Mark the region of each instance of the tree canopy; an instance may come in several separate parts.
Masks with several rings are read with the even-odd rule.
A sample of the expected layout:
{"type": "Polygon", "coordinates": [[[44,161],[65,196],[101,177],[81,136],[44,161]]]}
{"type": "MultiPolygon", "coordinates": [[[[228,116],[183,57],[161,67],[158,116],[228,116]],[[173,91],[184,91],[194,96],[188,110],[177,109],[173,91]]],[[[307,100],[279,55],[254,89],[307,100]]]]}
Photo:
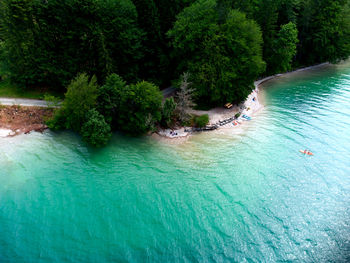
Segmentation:
{"type": "Polygon", "coordinates": [[[119,90],[119,105],[118,112],[119,116],[117,121],[119,130],[123,131],[130,134],[136,135],[145,133],[153,127],[154,123],[160,121],[161,117],[161,111],[162,95],[158,87],[151,83],[144,81],[129,85],[119,90]]]}
{"type": "Polygon", "coordinates": [[[119,107],[120,103],[120,93],[124,88],[126,86],[126,82],[118,75],[114,73],[107,77],[105,85],[104,85],[98,89],[98,105],[97,107],[100,113],[104,115],[107,122],[113,126],[115,126],[119,107]]]}
{"type": "Polygon", "coordinates": [[[193,86],[197,91],[197,99],[208,102],[213,105],[221,104],[224,99],[234,102],[243,99],[255,78],[286,71],[297,67],[306,66],[326,61],[333,62],[348,58],[350,54],[350,0],[160,0],[1,0],[0,5],[0,78],[8,78],[19,86],[26,89],[41,88],[58,91],[63,94],[71,80],[81,72],[85,72],[89,76],[95,75],[98,83],[102,85],[110,74],[115,73],[131,84],[144,80],[166,87],[184,72],[191,72],[193,86]]]}
{"type": "Polygon", "coordinates": [[[182,61],[182,69],[188,69],[197,95],[200,101],[209,102],[213,105],[221,104],[228,101],[239,102],[245,98],[250,92],[254,81],[264,69],[264,63],[262,59],[262,49],[261,51],[262,38],[260,30],[258,26],[253,20],[247,19],[245,15],[239,11],[230,9],[223,19],[222,14],[215,0],[201,0],[187,8],[179,15],[173,29],[169,32],[169,36],[173,38],[173,43],[176,53],[181,55],[182,61]]]}
{"type": "Polygon", "coordinates": [[[162,94],[157,86],[151,83],[144,81],[129,85],[117,74],[108,75],[105,85],[99,87],[94,76],[90,79],[85,73],[77,76],[68,87],[61,108],[57,109],[52,119],[47,122],[48,126],[54,130],[63,129],[70,129],[81,134],[84,140],[90,144],[97,147],[105,145],[111,137],[111,132],[118,130],[131,135],[137,135],[145,133],[153,129],[155,125],[160,123],[162,115],[162,110],[168,124],[174,109],[173,101],[167,103],[167,111],[162,108],[162,94]]]}
{"type": "Polygon", "coordinates": [[[49,85],[54,88],[63,88],[78,72],[85,72],[91,75],[96,75],[100,81],[113,72],[117,72],[130,79],[136,79],[138,75],[138,59],[142,57],[141,46],[141,32],[137,25],[137,14],[134,4],[129,0],[50,0],[46,1],[32,0],[5,0],[0,2],[0,37],[4,42],[6,53],[5,63],[7,63],[11,79],[27,88],[36,85],[49,85]]]}
{"type": "Polygon", "coordinates": [[[68,87],[65,95],[65,99],[62,106],[62,109],[66,117],[66,128],[71,129],[77,132],[80,132],[82,124],[86,121],[85,116],[88,111],[92,109],[96,106],[97,94],[97,90],[96,77],[92,77],[90,81],[89,78],[86,74],[80,74],[74,79],[68,87]]]}
{"type": "Polygon", "coordinates": [[[97,147],[101,147],[107,144],[112,134],[111,133],[111,128],[105,121],[104,117],[95,109],[92,109],[87,112],[86,117],[86,121],[83,125],[81,129],[82,136],[85,141],[93,146],[97,147]]]}

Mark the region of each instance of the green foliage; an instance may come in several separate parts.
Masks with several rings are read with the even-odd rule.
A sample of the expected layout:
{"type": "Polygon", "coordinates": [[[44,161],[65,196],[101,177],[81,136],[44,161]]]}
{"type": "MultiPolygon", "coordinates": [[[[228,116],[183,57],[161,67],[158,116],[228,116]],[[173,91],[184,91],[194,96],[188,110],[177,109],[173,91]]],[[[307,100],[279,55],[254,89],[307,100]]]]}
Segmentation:
{"type": "Polygon", "coordinates": [[[80,132],[82,124],[85,122],[85,116],[88,111],[96,106],[98,87],[96,81],[96,77],[92,77],[90,81],[89,78],[86,74],[79,74],[71,83],[68,87],[65,95],[65,99],[62,105],[63,110],[66,118],[66,128],[71,129],[77,132],[80,132]]]}
{"type": "MultiPolygon", "coordinates": [[[[95,76],[89,81],[87,74],[80,74],[70,84],[61,107],[56,110],[53,118],[47,122],[48,127],[55,130],[66,128],[81,133],[85,141],[95,146],[102,146],[106,144],[110,137],[111,130],[111,125],[116,124],[118,129],[132,135],[136,135],[144,133],[152,129],[155,123],[161,121],[162,99],[162,95],[158,87],[148,82],[144,81],[131,85],[127,85],[118,74],[112,74],[107,78],[106,83],[103,87],[98,88],[95,76]],[[109,119],[106,121],[104,115],[109,119]]],[[[168,109],[167,116],[171,116],[170,112],[173,107],[169,101],[166,106],[168,109]]]]}
{"type": "Polygon", "coordinates": [[[194,118],[194,125],[197,127],[201,128],[205,127],[208,123],[209,122],[209,118],[208,114],[203,114],[205,115],[197,116],[194,118]]]}
{"type": "Polygon", "coordinates": [[[336,59],[334,60],[347,59],[350,55],[350,1],[346,1],[348,2],[344,5],[340,15],[341,32],[338,32],[340,35],[338,39],[338,54],[336,54],[336,59]]]}
{"type": "Polygon", "coordinates": [[[122,91],[126,85],[126,83],[119,75],[115,74],[111,74],[111,75],[107,77],[105,85],[104,85],[98,89],[97,109],[104,116],[107,123],[111,124],[115,123],[117,117],[119,104],[119,97],[120,91],[122,91]]]}
{"type": "Polygon", "coordinates": [[[348,58],[350,54],[350,33],[349,22],[350,16],[349,11],[349,1],[345,0],[324,0],[320,1],[316,0],[311,0],[303,2],[299,21],[300,41],[299,56],[302,63],[311,64],[327,61],[334,62],[339,61],[337,60],[348,58]]]}
{"type": "Polygon", "coordinates": [[[62,108],[58,108],[56,109],[55,109],[53,117],[47,121],[46,120],[46,125],[52,130],[58,131],[56,130],[62,130],[66,128],[66,117],[63,109],[62,108]]]}
{"type": "Polygon", "coordinates": [[[59,97],[60,95],[59,93],[50,91],[51,90],[43,89],[33,89],[35,88],[28,90],[29,89],[24,89],[10,81],[10,79],[5,75],[0,82],[0,97],[17,98],[41,99],[43,99],[45,93],[50,94],[53,96],[55,96],[59,97]]]}
{"type": "Polygon", "coordinates": [[[172,1],[166,0],[154,0],[155,3],[159,12],[159,18],[160,22],[161,32],[164,35],[173,25],[176,20],[176,16],[186,7],[195,2],[195,0],[170,0],[172,1]]]}
{"type": "Polygon", "coordinates": [[[278,26],[277,22],[278,22],[279,7],[282,0],[260,0],[257,6],[257,9],[255,13],[255,18],[261,29],[263,38],[263,58],[267,63],[267,71],[269,68],[269,62],[274,53],[274,42],[276,37],[278,26]]]}
{"type": "Polygon", "coordinates": [[[174,112],[176,108],[176,104],[173,98],[171,97],[172,98],[167,98],[164,102],[162,108],[162,113],[161,124],[165,127],[169,127],[171,124],[172,118],[174,114],[174,112]]]}
{"type": "Polygon", "coordinates": [[[140,46],[141,33],[137,26],[137,13],[135,7],[130,0],[117,0],[113,1],[97,0],[50,0],[46,1],[30,0],[3,0],[0,4],[0,37],[5,43],[5,61],[12,80],[28,88],[32,85],[48,85],[62,88],[79,72],[83,71],[102,79],[112,72],[117,72],[129,79],[136,79],[138,72],[138,61],[141,57],[140,46]]]}
{"type": "Polygon", "coordinates": [[[118,120],[119,130],[123,131],[129,134],[136,135],[145,133],[152,129],[155,122],[160,121],[161,117],[161,109],[162,95],[158,87],[151,83],[144,81],[124,87],[125,88],[119,89],[119,99],[120,97],[118,112],[118,120]]]}
{"type": "Polygon", "coordinates": [[[291,22],[281,26],[281,28],[277,35],[277,37],[273,43],[274,53],[271,57],[268,62],[268,70],[269,74],[272,74],[280,72],[285,72],[291,70],[291,63],[293,58],[296,54],[296,46],[298,42],[298,31],[296,25],[291,22]]]}
{"type": "Polygon", "coordinates": [[[161,61],[165,54],[163,54],[163,38],[160,29],[160,25],[159,14],[158,9],[155,4],[155,1],[151,0],[133,0],[133,4],[134,3],[138,12],[138,21],[139,27],[144,31],[144,37],[142,38],[143,52],[144,56],[141,60],[140,67],[140,76],[144,79],[148,79],[154,81],[159,81],[159,72],[162,68],[161,67],[161,61]]]}
{"type": "MultiPolygon", "coordinates": [[[[6,84],[0,84],[0,95],[18,97],[39,97],[45,92],[63,93],[70,80],[80,72],[85,72],[90,76],[95,75],[100,84],[112,73],[116,73],[131,84],[143,79],[151,81],[165,87],[184,72],[190,72],[192,85],[196,92],[197,103],[202,107],[221,105],[227,101],[238,102],[243,101],[251,89],[254,80],[263,74],[268,75],[286,71],[298,66],[303,66],[327,61],[334,62],[348,58],[350,54],[350,0],[163,0],[0,0],[0,77],[6,84]],[[11,80],[11,85],[7,85],[7,80],[11,80]],[[13,89],[16,85],[21,89],[13,89]]],[[[116,126],[118,117],[119,101],[118,84],[107,84],[99,90],[97,110],[104,115],[107,123],[116,126]]]]}
{"type": "Polygon", "coordinates": [[[158,45],[162,51],[161,53],[159,65],[159,70],[157,78],[162,80],[162,86],[169,85],[172,81],[179,76],[175,72],[177,65],[181,62],[178,57],[169,43],[169,38],[167,37],[167,33],[173,26],[176,20],[176,16],[186,7],[197,0],[154,0],[154,2],[158,11],[159,17],[160,32],[161,36],[161,41],[157,43],[157,47],[158,45]]]}
{"type": "Polygon", "coordinates": [[[28,59],[34,49],[34,38],[33,31],[35,26],[32,19],[33,7],[33,1],[29,0],[20,0],[16,1],[10,0],[0,1],[0,38],[4,41],[3,48],[3,59],[2,64],[5,64],[11,76],[15,76],[21,84],[25,84],[34,78],[27,72],[36,70],[37,66],[28,59]]]}
{"type": "Polygon", "coordinates": [[[106,123],[104,118],[96,109],[92,109],[87,112],[87,113],[85,117],[86,121],[83,125],[81,129],[81,133],[84,140],[91,145],[96,147],[100,147],[105,146],[110,139],[111,135],[111,130],[110,125],[106,123]]]}
{"type": "MultiPolygon", "coordinates": [[[[101,26],[100,31],[95,32],[100,44],[98,46],[105,58],[105,60],[101,62],[102,74],[96,74],[101,79],[105,79],[110,73],[117,73],[125,79],[132,81],[139,79],[139,62],[143,55],[142,45],[141,41],[142,37],[142,32],[139,28],[137,22],[138,15],[135,6],[131,0],[97,0],[98,8],[98,18],[101,22],[101,26]]],[[[92,69],[90,74],[94,73],[94,63],[90,63],[92,69]]],[[[96,61],[102,56],[100,54],[96,54],[96,61]]],[[[94,29],[94,24],[90,26],[94,29]]]]}
{"type": "Polygon", "coordinates": [[[250,18],[254,18],[254,14],[255,14],[257,10],[258,4],[262,0],[217,0],[219,6],[220,6],[226,9],[232,8],[233,9],[237,9],[242,12],[243,12],[250,18]]]}
{"type": "Polygon", "coordinates": [[[180,13],[173,29],[169,31],[169,35],[173,40],[173,45],[177,53],[181,56],[183,63],[179,65],[179,71],[188,70],[191,74],[191,80],[201,103],[204,102],[211,105],[220,105],[226,101],[241,102],[251,91],[253,82],[264,69],[264,65],[261,48],[262,41],[261,32],[255,22],[246,18],[244,14],[236,10],[229,10],[224,21],[219,21],[218,9],[215,0],[200,0],[195,3],[180,13]]]}
{"type": "Polygon", "coordinates": [[[0,81],[3,77],[3,76],[7,74],[6,56],[5,42],[0,40],[0,81]]]}
{"type": "Polygon", "coordinates": [[[46,101],[49,108],[55,108],[59,106],[61,101],[60,100],[59,98],[49,94],[45,94],[44,96],[44,100],[46,101]]]}

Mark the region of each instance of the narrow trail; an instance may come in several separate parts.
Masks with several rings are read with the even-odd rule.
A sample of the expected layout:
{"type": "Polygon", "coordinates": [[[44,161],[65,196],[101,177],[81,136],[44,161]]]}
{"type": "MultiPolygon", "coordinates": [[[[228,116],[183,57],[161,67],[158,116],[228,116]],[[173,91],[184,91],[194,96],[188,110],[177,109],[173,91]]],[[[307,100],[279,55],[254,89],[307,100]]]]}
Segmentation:
{"type": "MultiPolygon", "coordinates": [[[[34,99],[16,98],[12,98],[0,97],[0,105],[4,105],[9,106],[15,105],[31,107],[48,107],[47,101],[34,99]]],[[[170,87],[162,91],[164,98],[170,97],[175,91],[176,90],[174,87],[170,87]]]]}
{"type": "Polygon", "coordinates": [[[31,107],[48,107],[48,105],[46,101],[42,100],[28,99],[10,98],[0,98],[0,105],[15,105],[31,107]]]}

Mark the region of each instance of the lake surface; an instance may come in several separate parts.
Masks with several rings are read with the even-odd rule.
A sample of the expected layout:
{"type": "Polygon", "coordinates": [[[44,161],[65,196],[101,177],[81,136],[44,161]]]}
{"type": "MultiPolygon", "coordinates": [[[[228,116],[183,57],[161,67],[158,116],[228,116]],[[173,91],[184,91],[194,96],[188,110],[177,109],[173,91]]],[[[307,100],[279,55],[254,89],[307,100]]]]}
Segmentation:
{"type": "Polygon", "coordinates": [[[350,63],[291,75],[270,82],[265,85],[264,100],[265,108],[244,127],[244,133],[233,130],[223,130],[194,136],[182,144],[168,144],[149,138],[131,138],[115,135],[109,146],[99,150],[90,149],[74,134],[67,132],[24,135],[11,138],[0,138],[0,262],[220,262],[350,262],[350,63]],[[316,156],[310,157],[300,154],[298,150],[309,148],[316,156]]]}

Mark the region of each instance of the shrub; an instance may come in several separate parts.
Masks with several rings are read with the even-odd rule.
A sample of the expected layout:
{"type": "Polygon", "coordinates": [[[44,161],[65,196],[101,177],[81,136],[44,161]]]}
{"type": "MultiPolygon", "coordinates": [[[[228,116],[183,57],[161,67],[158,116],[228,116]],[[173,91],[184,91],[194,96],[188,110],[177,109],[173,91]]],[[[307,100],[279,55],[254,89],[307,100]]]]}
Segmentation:
{"type": "Polygon", "coordinates": [[[162,117],[161,124],[165,127],[169,127],[171,123],[172,116],[174,115],[174,112],[176,108],[176,104],[173,98],[171,97],[172,98],[167,98],[163,104],[162,111],[162,117]]]}
{"type": "Polygon", "coordinates": [[[97,88],[96,77],[92,77],[89,82],[89,77],[85,74],[80,74],[74,79],[68,87],[65,95],[65,99],[62,106],[64,113],[66,117],[66,127],[75,131],[80,132],[81,127],[85,120],[86,113],[91,109],[95,107],[97,98],[97,88]]]}
{"type": "Polygon", "coordinates": [[[145,133],[151,130],[156,122],[160,121],[161,117],[161,105],[163,97],[158,87],[151,83],[143,81],[136,84],[130,85],[118,90],[120,99],[120,103],[118,109],[118,128],[126,133],[135,135],[145,133]]]}
{"type": "Polygon", "coordinates": [[[45,100],[49,108],[54,108],[58,107],[60,103],[60,99],[52,95],[46,94],[44,96],[44,100],[45,100]]]}
{"type": "Polygon", "coordinates": [[[111,129],[109,124],[107,124],[103,116],[96,109],[92,109],[87,112],[86,117],[86,121],[83,125],[81,131],[82,136],[84,140],[85,141],[93,146],[97,147],[101,147],[107,144],[111,136],[111,129]]]}
{"type": "Polygon", "coordinates": [[[55,109],[53,117],[47,121],[46,122],[47,127],[53,130],[61,130],[66,128],[66,118],[64,112],[62,108],[55,109]]]}
{"type": "Polygon", "coordinates": [[[200,127],[201,128],[205,127],[208,123],[209,122],[209,118],[208,114],[205,114],[194,118],[194,123],[196,127],[200,127]]]}

